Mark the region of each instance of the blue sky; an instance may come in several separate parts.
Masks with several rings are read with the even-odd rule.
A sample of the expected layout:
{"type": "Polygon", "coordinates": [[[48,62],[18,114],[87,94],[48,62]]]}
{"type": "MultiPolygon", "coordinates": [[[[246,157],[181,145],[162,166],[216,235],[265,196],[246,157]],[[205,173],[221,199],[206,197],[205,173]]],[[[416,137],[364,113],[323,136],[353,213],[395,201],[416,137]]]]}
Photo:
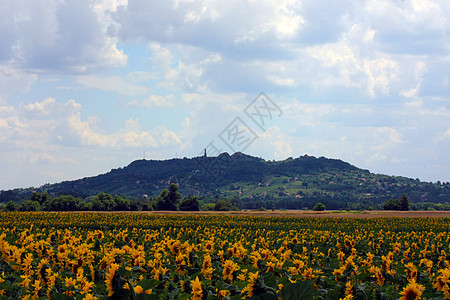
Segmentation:
{"type": "Polygon", "coordinates": [[[214,155],[213,147],[226,152],[241,151],[261,158],[279,160],[306,154],[340,159],[373,172],[417,178],[426,181],[450,181],[450,2],[445,0],[289,1],[234,1],[56,0],[30,1],[3,0],[0,20],[0,189],[36,186],[95,175],[123,166],[146,155],[147,160],[197,156],[207,147],[209,155],[214,155]]]}

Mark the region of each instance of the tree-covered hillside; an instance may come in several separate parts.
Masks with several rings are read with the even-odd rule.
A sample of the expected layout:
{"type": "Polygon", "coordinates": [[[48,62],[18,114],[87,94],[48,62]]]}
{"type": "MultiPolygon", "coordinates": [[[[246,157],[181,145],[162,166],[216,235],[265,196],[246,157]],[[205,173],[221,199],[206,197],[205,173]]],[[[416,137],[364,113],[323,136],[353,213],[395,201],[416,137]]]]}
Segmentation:
{"type": "Polygon", "coordinates": [[[417,179],[374,174],[337,159],[319,158],[306,155],[281,161],[268,161],[240,153],[231,154],[224,153],[216,157],[203,157],[163,160],[138,160],[123,168],[114,169],[107,173],[93,177],[42,186],[38,188],[20,189],[0,192],[0,202],[20,201],[29,197],[32,192],[45,192],[52,196],[67,195],[84,198],[103,192],[136,198],[151,197],[158,194],[171,183],[176,183],[182,195],[196,195],[204,202],[214,203],[219,199],[229,199],[238,197],[241,208],[279,208],[294,209],[311,208],[320,201],[329,209],[365,209],[378,206],[387,199],[399,197],[403,194],[407,194],[412,203],[447,203],[450,199],[450,184],[421,182],[417,179]]]}

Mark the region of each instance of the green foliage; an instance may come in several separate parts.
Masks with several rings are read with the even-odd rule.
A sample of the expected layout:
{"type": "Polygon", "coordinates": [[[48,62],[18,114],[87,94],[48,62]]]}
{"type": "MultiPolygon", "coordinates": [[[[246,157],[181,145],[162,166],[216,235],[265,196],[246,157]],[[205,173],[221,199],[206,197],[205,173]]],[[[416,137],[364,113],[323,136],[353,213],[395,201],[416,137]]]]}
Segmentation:
{"type": "Polygon", "coordinates": [[[40,211],[41,209],[39,202],[30,200],[25,200],[27,201],[22,202],[20,206],[19,207],[19,211],[40,211]]]}
{"type": "Polygon", "coordinates": [[[161,192],[159,196],[155,200],[155,205],[154,205],[156,210],[174,211],[178,210],[178,206],[177,205],[181,198],[181,194],[178,191],[178,186],[173,183],[169,186],[169,190],[165,189],[161,192]]]}
{"type": "Polygon", "coordinates": [[[294,283],[289,283],[284,286],[283,287],[279,294],[279,298],[287,300],[302,299],[313,299],[316,292],[314,288],[314,281],[312,280],[305,280],[307,281],[302,281],[294,283]]]}
{"type": "Polygon", "coordinates": [[[233,206],[231,202],[228,200],[220,199],[215,203],[214,207],[214,211],[229,211],[238,210],[237,208],[233,206]]]}
{"type": "Polygon", "coordinates": [[[9,211],[13,211],[17,210],[17,206],[15,202],[11,200],[7,203],[6,208],[6,210],[9,211]]]}
{"type": "Polygon", "coordinates": [[[320,203],[318,203],[313,207],[313,211],[324,211],[326,209],[325,205],[319,202],[320,203]]]}
{"type": "Polygon", "coordinates": [[[113,199],[114,203],[114,210],[117,211],[129,211],[130,209],[130,205],[129,201],[117,195],[115,195],[113,199]]]}
{"type": "Polygon", "coordinates": [[[409,201],[408,197],[404,194],[399,198],[397,199],[392,199],[388,200],[384,203],[383,204],[383,209],[385,210],[389,210],[408,211],[409,209],[409,201]]]}
{"type": "MultiPolygon", "coordinates": [[[[372,208],[383,208],[384,201],[389,198],[398,199],[403,193],[408,195],[413,208],[418,209],[424,203],[442,204],[441,206],[427,205],[426,209],[442,210],[450,198],[450,184],[421,182],[417,179],[376,174],[358,168],[340,160],[313,157],[305,155],[297,158],[280,161],[269,161],[239,153],[231,155],[224,153],[218,157],[174,159],[161,161],[147,160],[138,160],[123,168],[115,169],[103,175],[30,189],[17,189],[9,191],[0,191],[0,202],[32,200],[42,204],[48,200],[47,196],[71,195],[77,198],[84,199],[103,192],[112,195],[119,194],[128,199],[132,197],[136,200],[129,202],[130,210],[150,209],[167,210],[176,210],[181,198],[178,193],[198,196],[205,203],[214,202],[218,199],[228,199],[234,207],[242,209],[256,209],[263,207],[270,209],[312,209],[315,203],[320,202],[330,210],[346,209],[357,210],[366,210],[372,208]],[[167,188],[167,194],[161,195],[161,182],[169,181],[181,182],[176,191],[167,188]],[[143,202],[143,195],[149,195],[154,203],[143,202]],[[218,167],[221,172],[216,172],[212,167],[218,167]]],[[[103,210],[103,206],[93,202],[92,209],[103,210]]],[[[118,209],[114,200],[113,206],[105,205],[108,210],[118,209]]],[[[122,210],[127,210],[126,202],[120,201],[119,205],[125,205],[122,210]]]]}
{"type": "Polygon", "coordinates": [[[103,192],[100,192],[98,195],[93,198],[92,205],[92,210],[97,211],[110,211],[114,210],[115,204],[115,203],[111,195],[103,192]]]}
{"type": "Polygon", "coordinates": [[[190,196],[182,201],[179,206],[179,209],[182,211],[199,211],[199,204],[198,197],[196,196],[190,196]]]}
{"type": "Polygon", "coordinates": [[[64,195],[58,197],[52,198],[48,198],[42,205],[42,209],[45,211],[75,211],[80,210],[80,199],[72,196],[68,196],[64,195]]]}
{"type": "Polygon", "coordinates": [[[31,202],[32,201],[36,201],[41,205],[51,197],[48,194],[48,193],[33,192],[30,197],[31,202]]]}
{"type": "Polygon", "coordinates": [[[230,200],[231,203],[234,207],[239,208],[240,208],[242,203],[241,202],[240,196],[238,195],[233,195],[230,200]]]}
{"type": "Polygon", "coordinates": [[[204,205],[203,203],[202,210],[207,211],[214,211],[215,205],[214,203],[205,203],[204,205]]]}

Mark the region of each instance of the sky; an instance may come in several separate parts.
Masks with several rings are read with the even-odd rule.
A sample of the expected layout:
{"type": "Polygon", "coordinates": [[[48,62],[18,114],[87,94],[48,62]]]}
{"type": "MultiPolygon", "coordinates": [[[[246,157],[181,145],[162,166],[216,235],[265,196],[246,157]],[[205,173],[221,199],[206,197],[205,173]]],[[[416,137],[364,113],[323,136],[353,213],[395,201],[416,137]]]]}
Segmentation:
{"type": "Polygon", "coordinates": [[[305,154],[340,159],[375,173],[418,178],[423,181],[450,181],[450,0],[368,0],[364,1],[280,0],[259,1],[125,0],[1,0],[0,25],[0,190],[29,187],[93,176],[127,165],[136,159],[166,159],[200,156],[207,148],[207,155],[214,156],[221,152],[241,152],[268,160],[280,160],[305,154]]]}

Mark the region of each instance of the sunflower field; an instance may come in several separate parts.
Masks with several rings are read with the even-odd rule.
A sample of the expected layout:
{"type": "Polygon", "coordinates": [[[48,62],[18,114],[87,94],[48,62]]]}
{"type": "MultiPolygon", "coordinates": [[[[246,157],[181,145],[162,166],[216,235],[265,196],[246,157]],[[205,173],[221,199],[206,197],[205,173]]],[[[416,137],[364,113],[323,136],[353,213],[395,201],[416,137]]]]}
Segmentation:
{"type": "Polygon", "coordinates": [[[99,213],[1,212],[0,217],[0,299],[402,299],[450,299],[450,220],[446,218],[377,218],[371,219],[339,218],[306,218],[170,215],[158,215],[139,213],[99,213]]]}

